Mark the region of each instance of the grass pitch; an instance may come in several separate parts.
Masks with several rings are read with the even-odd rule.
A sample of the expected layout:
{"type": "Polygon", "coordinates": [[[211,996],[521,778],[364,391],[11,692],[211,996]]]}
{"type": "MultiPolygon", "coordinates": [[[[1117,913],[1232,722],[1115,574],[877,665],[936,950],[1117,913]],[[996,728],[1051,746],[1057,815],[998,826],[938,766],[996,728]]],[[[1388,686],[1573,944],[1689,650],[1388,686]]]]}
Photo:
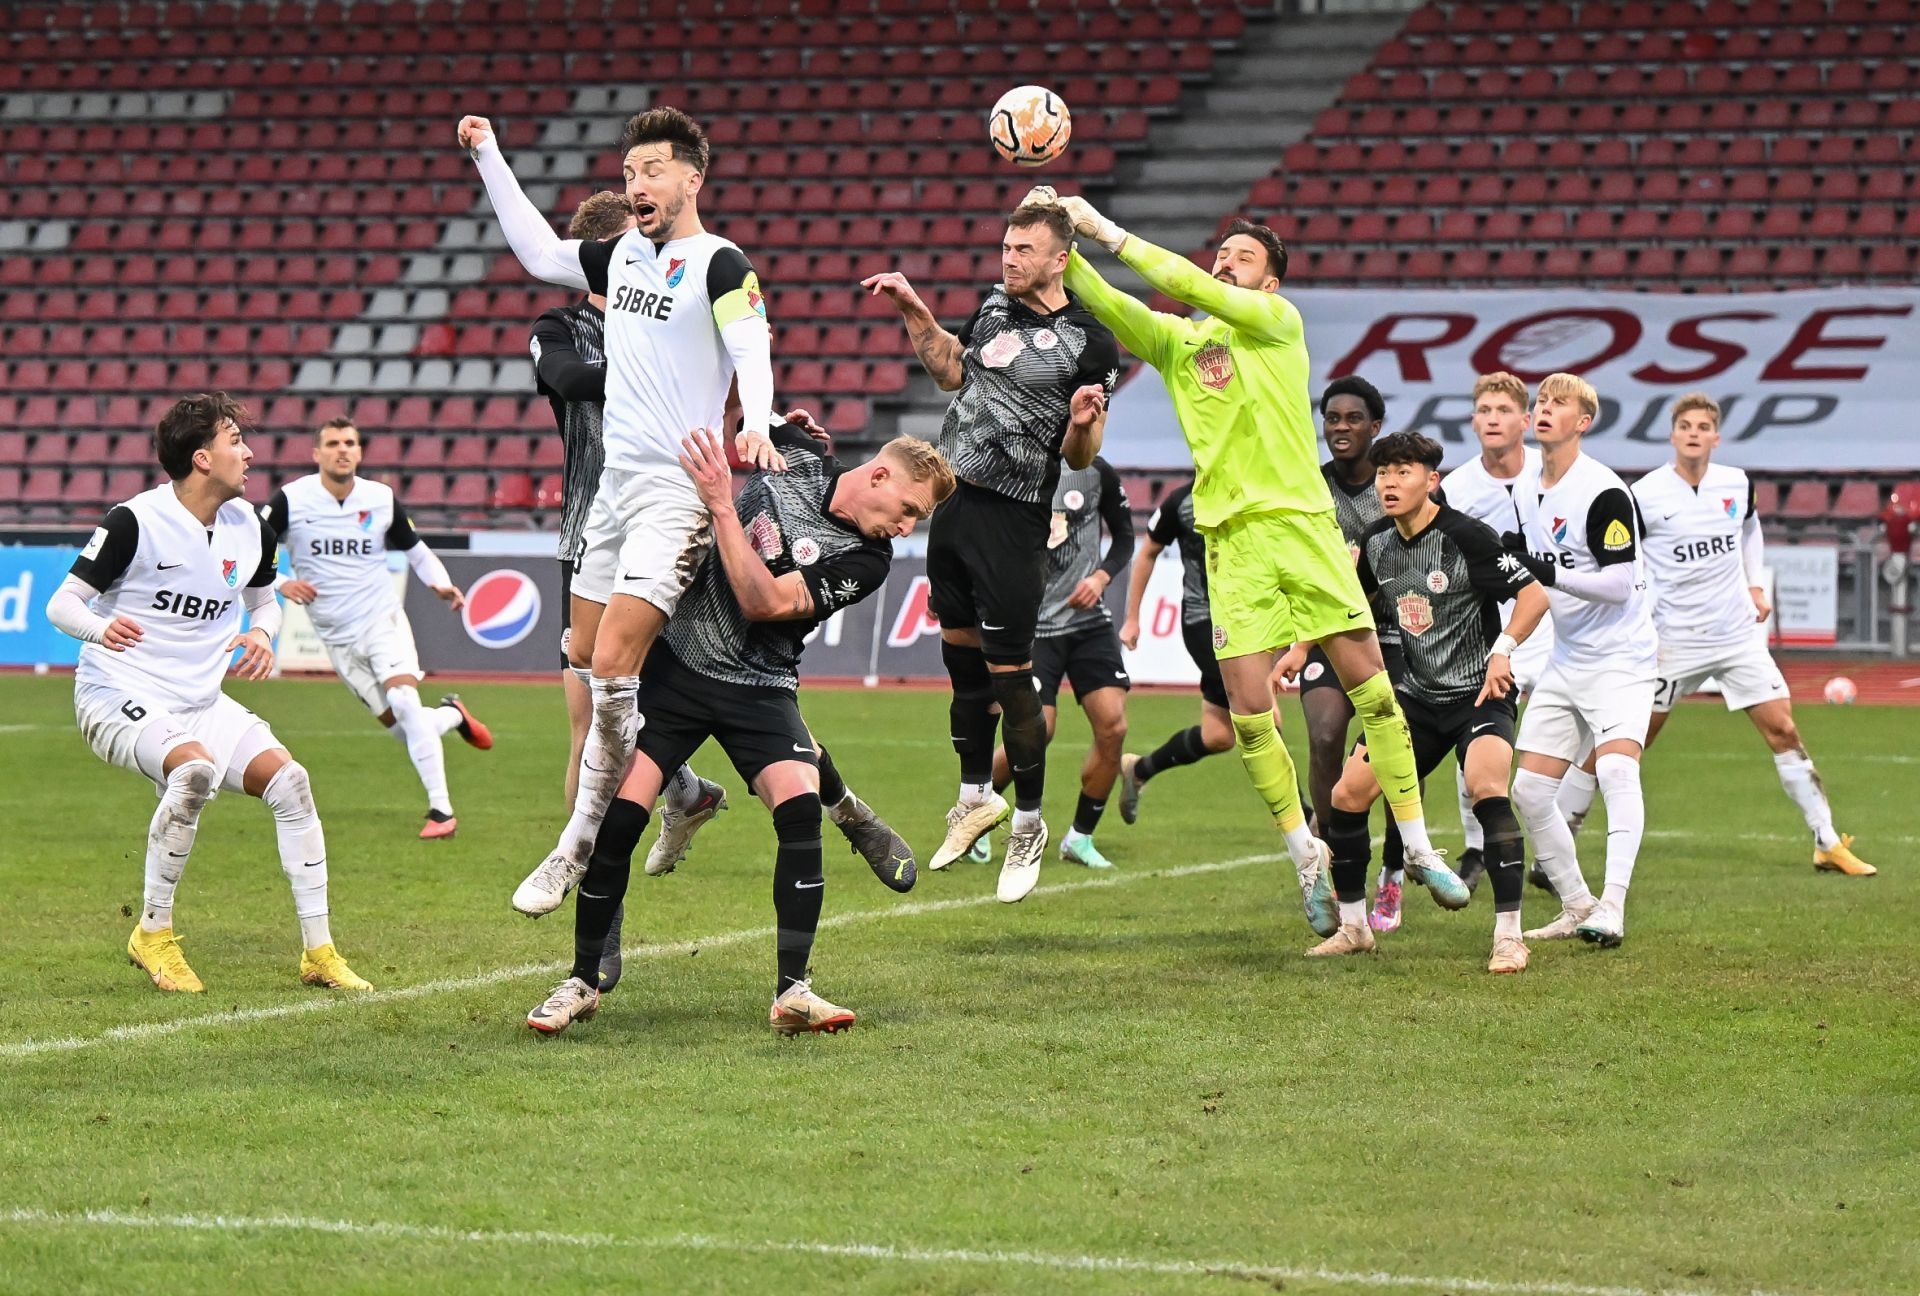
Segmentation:
{"type": "MultiPolygon", "coordinates": [[[[993,869],[963,863],[894,898],[829,831],[827,921],[814,957],[821,991],[862,1014],[850,1035],[779,1042],[764,1026],[773,973],[770,824],[712,748],[698,762],[735,800],[675,876],[634,880],[625,939],[650,943],[595,1020],[547,1040],[522,1025],[570,955],[570,912],[536,924],[510,912],[508,895],[557,830],[565,730],[557,686],[475,686],[462,690],[500,739],[492,754],[448,744],[460,836],[445,844],[413,841],[423,800],[401,749],[333,682],[235,687],[312,770],[329,838],[336,940],[381,994],[350,1001],[297,984],[298,932],[263,806],[229,794],[208,810],[176,915],[205,996],[161,996],[121,956],[137,903],[150,788],[95,761],[73,731],[67,680],[0,677],[0,1113],[0,1290],[17,1291],[1235,1292],[1242,1291],[1876,1293],[1920,1290],[1920,1041],[1911,710],[1802,708],[1801,720],[1846,829],[1882,875],[1863,881],[1814,874],[1803,830],[1745,719],[1689,705],[1648,759],[1648,835],[1620,951],[1539,944],[1525,976],[1489,977],[1490,895],[1454,916],[1413,895],[1406,925],[1371,959],[1311,963],[1290,869],[1231,755],[1156,779],[1133,829],[1110,814],[1099,841],[1120,868],[1106,879],[1050,859],[1038,894],[1013,908],[992,903],[993,869]]],[[[940,693],[819,691],[803,704],[852,785],[930,854],[954,779],[940,693]]],[[[1056,841],[1070,814],[1085,728],[1069,705],[1049,772],[1056,841]]],[[[1195,714],[1188,696],[1136,697],[1131,747],[1145,751],[1195,714]]],[[[1440,844],[1458,848],[1445,776],[1432,809],[1440,844]]],[[[1530,923],[1555,910],[1530,890],[1530,923]]],[[[1582,850],[1597,877],[1599,833],[1582,850]]]]}

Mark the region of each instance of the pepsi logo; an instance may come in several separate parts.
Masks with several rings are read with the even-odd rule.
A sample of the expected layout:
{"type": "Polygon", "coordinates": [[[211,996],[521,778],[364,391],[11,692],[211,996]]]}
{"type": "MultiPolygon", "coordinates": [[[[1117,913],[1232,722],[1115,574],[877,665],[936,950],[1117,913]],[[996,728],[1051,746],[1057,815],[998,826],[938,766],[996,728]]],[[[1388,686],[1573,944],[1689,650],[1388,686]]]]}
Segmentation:
{"type": "Polygon", "coordinates": [[[540,618],[541,598],[537,584],[524,573],[511,569],[497,569],[482,576],[469,587],[466,603],[461,612],[463,624],[470,638],[481,646],[497,650],[510,648],[524,640],[535,628],[540,618]]]}

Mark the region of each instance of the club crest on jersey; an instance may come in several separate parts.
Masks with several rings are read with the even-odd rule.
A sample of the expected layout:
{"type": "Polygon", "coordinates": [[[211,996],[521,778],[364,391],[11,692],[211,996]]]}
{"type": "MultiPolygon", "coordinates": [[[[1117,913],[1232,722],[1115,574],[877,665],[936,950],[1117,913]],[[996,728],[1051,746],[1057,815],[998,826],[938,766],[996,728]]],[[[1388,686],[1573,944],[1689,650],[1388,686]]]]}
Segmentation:
{"type": "Polygon", "coordinates": [[[1051,329],[1042,329],[1033,335],[1033,344],[1037,350],[1045,351],[1054,348],[1058,343],[1058,337],[1051,329]]]}
{"type": "Polygon", "coordinates": [[[803,537],[792,545],[791,553],[796,565],[809,566],[818,561],[821,555],[821,548],[818,542],[810,537],[803,537]]]}
{"type": "Polygon", "coordinates": [[[983,347],[980,353],[982,363],[990,368],[998,369],[1007,367],[1024,348],[1024,343],[1017,332],[1009,330],[998,334],[983,347]]]}
{"type": "Polygon", "coordinates": [[[684,258],[672,258],[665,279],[666,287],[671,288],[677,288],[683,279],[686,262],[684,258]]]}
{"type": "Polygon", "coordinates": [[[1555,517],[1552,522],[1551,536],[1555,544],[1560,544],[1566,542],[1568,530],[1566,518],[1555,517]]]}
{"type": "Polygon", "coordinates": [[[1426,576],[1425,583],[1428,590],[1435,594],[1445,593],[1450,588],[1450,579],[1444,571],[1434,570],[1426,576]]]}
{"type": "Polygon", "coordinates": [[[1085,494],[1075,488],[1066,492],[1063,498],[1063,502],[1067,510],[1076,511],[1084,507],[1086,500],[1085,494]]]}
{"type": "Polygon", "coordinates": [[[363,530],[370,530],[373,516],[371,510],[358,510],[357,517],[358,526],[363,530]]]}
{"type": "Polygon", "coordinates": [[[1738,508],[1736,498],[1727,497],[1723,499],[1724,511],[1729,518],[1737,518],[1738,514],[1738,508]]]}
{"type": "Polygon", "coordinates": [[[1434,627],[1431,601],[1422,593],[1409,593],[1399,597],[1396,603],[1397,618],[1400,628],[1417,637],[1423,635],[1434,627]]]}
{"type": "Polygon", "coordinates": [[[747,529],[747,538],[757,554],[766,562],[771,562],[777,558],[781,549],[781,535],[778,525],[770,515],[762,513],[755,517],[747,529]]]}
{"type": "Polygon", "coordinates": [[[1230,348],[1222,343],[1216,343],[1198,350],[1193,357],[1199,380],[1209,388],[1216,391],[1224,391],[1234,379],[1234,365],[1230,348]]]}
{"type": "Polygon", "coordinates": [[[222,559],[222,577],[231,588],[237,586],[239,567],[237,560],[222,559]]]}

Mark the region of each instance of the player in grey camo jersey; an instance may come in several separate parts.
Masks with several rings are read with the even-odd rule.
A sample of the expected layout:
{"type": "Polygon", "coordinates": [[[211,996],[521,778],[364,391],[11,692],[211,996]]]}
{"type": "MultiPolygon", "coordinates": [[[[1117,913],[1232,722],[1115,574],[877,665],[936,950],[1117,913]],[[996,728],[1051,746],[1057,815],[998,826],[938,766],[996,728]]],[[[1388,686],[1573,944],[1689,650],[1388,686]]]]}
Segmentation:
{"type": "MultiPolygon", "coordinates": [[[[1502,550],[1500,540],[1487,525],[1431,498],[1438,485],[1442,446],[1413,432],[1379,439],[1369,451],[1385,516],[1363,536],[1357,570],[1363,588],[1392,607],[1402,633],[1406,669],[1396,691],[1408,721],[1417,773],[1423,778],[1451,753],[1461,762],[1485,837],[1486,868],[1495,893],[1495,938],[1488,971],[1514,974],[1528,965],[1520,921],[1524,856],[1520,829],[1507,793],[1517,708],[1510,656],[1545,616],[1548,598],[1523,561],[1502,550]],[[1499,607],[1511,598],[1515,611],[1502,631],[1499,607]]],[[[1365,909],[1365,877],[1370,844],[1366,811],[1381,793],[1362,746],[1357,747],[1333,793],[1326,831],[1341,923],[1335,934],[1308,952],[1315,956],[1361,953],[1375,948],[1365,909]]]]}
{"type": "MultiPolygon", "coordinates": [[[[1058,850],[1063,860],[1099,870],[1112,867],[1092,839],[1117,777],[1127,729],[1125,702],[1130,680],[1104,595],[1112,580],[1126,569],[1135,546],[1131,510],[1118,474],[1098,455],[1087,467],[1062,470],[1056,485],[1047,548],[1047,578],[1033,651],[1035,684],[1042,704],[1049,745],[1056,729],[1058,688],[1068,679],[1092,732],[1092,742],[1082,765],[1080,790],[1072,826],[1058,850]],[[1110,536],[1104,557],[1099,547],[1102,525],[1110,536]]],[[[994,784],[1001,791],[1011,781],[1006,752],[1001,748],[994,756],[994,784]]],[[[984,862],[983,837],[975,846],[971,857],[984,862]]]]}

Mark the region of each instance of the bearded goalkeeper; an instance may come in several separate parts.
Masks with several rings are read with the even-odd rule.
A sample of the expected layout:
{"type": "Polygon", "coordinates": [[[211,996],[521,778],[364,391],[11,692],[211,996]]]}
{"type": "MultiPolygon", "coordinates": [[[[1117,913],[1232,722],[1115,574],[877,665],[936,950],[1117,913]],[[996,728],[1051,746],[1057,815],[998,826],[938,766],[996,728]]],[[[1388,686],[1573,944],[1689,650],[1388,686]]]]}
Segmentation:
{"type": "Polygon", "coordinates": [[[1237,745],[1252,782],[1287,838],[1311,924],[1323,936],[1338,929],[1325,843],[1308,833],[1294,766],[1275,724],[1272,672],[1277,650],[1311,641],[1324,650],[1362,722],[1368,752],[1404,841],[1407,872],[1445,908],[1465,908],[1470,892],[1433,849],[1427,834],[1408,727],[1385,670],[1373,622],[1320,465],[1308,386],[1309,365],[1300,313],[1278,290],[1286,270],[1287,250],[1272,230],[1242,219],[1230,225],[1208,276],[1184,258],[1129,235],[1079,197],[1058,198],[1042,185],[1026,201],[1061,204],[1081,237],[1098,242],[1164,295],[1203,310],[1209,318],[1193,320],[1153,311],[1105,282],[1076,249],[1068,261],[1065,283],[1126,348],[1161,372],[1195,463],[1194,514],[1206,542],[1213,634],[1237,745]]]}

